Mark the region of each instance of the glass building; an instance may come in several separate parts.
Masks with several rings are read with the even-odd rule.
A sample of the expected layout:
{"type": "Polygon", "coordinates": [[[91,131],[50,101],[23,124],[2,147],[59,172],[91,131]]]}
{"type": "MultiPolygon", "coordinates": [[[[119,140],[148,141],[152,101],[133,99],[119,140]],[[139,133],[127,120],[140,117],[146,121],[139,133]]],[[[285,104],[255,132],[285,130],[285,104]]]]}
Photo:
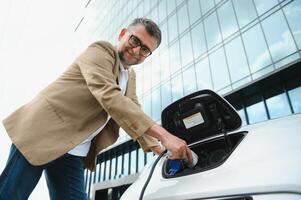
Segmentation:
{"type": "MultiPolygon", "coordinates": [[[[119,30],[128,25],[134,18],[144,16],[150,18],[159,24],[163,34],[162,42],[159,48],[139,66],[134,67],[137,77],[137,94],[145,112],[160,124],[160,113],[167,105],[184,96],[198,90],[211,89],[223,96],[237,109],[243,120],[243,125],[255,123],[301,112],[301,58],[301,0],[118,0],[114,1],[108,0],[97,1],[91,0],[86,3],[86,11],[75,30],[78,43],[77,50],[86,48],[88,44],[97,40],[107,40],[116,45],[119,30]]],[[[85,187],[91,199],[118,199],[127,187],[136,179],[144,165],[153,157],[152,153],[144,153],[139,146],[129,138],[125,132],[121,131],[119,140],[116,144],[105,150],[99,155],[96,172],[85,171],[85,187]]]]}

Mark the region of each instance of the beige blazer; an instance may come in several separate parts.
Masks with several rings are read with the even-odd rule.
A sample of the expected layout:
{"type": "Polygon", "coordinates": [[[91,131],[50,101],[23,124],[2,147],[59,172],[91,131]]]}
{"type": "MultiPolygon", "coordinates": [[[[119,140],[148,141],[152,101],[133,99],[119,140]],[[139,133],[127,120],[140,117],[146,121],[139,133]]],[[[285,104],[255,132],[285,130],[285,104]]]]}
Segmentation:
{"type": "Polygon", "coordinates": [[[87,138],[92,132],[96,130],[105,123],[108,114],[112,117],[102,131],[93,140],[88,154],[84,161],[86,167],[93,170],[95,169],[96,157],[100,151],[114,143],[118,138],[119,127],[122,127],[134,140],[138,140],[141,146],[145,151],[149,151],[150,147],[158,145],[157,140],[143,133],[154,124],[153,120],[143,113],[137,100],[136,91],[135,74],[133,70],[130,70],[126,93],[127,94],[123,95],[118,85],[118,78],[120,61],[115,47],[107,42],[99,41],[90,45],[71,65],[60,77],[43,90],[30,102],[18,109],[3,121],[3,123],[12,141],[29,162],[33,165],[42,165],[56,159],[66,153],[87,138]]]}

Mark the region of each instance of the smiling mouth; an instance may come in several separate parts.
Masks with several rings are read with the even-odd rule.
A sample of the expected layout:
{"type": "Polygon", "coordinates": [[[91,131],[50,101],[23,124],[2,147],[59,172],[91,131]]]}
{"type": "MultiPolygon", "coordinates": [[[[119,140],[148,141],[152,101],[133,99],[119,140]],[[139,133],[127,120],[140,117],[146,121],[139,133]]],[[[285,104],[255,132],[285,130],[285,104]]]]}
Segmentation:
{"type": "Polygon", "coordinates": [[[127,50],[127,53],[133,58],[138,60],[140,58],[138,58],[133,54],[129,51],[131,50],[127,50]]]}

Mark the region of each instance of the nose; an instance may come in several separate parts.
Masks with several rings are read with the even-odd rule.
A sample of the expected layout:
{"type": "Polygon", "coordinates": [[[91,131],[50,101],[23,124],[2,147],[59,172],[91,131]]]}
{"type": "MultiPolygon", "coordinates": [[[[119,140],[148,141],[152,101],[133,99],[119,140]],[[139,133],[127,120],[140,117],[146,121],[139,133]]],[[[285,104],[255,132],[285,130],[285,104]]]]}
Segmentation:
{"type": "Polygon", "coordinates": [[[138,46],[132,49],[134,54],[137,55],[141,54],[140,53],[140,50],[141,46],[138,46]]]}

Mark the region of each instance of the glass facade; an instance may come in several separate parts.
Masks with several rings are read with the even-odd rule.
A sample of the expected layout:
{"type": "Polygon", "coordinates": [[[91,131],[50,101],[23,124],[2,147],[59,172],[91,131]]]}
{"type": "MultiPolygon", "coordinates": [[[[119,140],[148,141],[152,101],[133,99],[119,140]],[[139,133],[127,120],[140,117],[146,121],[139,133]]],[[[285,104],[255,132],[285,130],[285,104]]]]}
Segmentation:
{"type": "MultiPolygon", "coordinates": [[[[130,23],[133,18],[144,16],[153,19],[160,27],[162,31],[162,42],[160,46],[143,64],[134,67],[137,75],[137,94],[144,111],[156,121],[160,122],[161,112],[168,104],[192,92],[204,89],[211,89],[222,95],[227,95],[244,87],[286,68],[300,60],[301,40],[301,0],[150,0],[120,0],[116,1],[106,0],[100,1],[92,0],[86,5],[87,13],[75,32],[79,42],[78,49],[83,49],[91,42],[102,39],[116,44],[119,31],[130,23]]],[[[271,90],[267,89],[258,93],[242,98],[240,102],[235,105],[245,124],[254,123],[300,112],[301,86],[287,87],[286,83],[281,83],[279,88],[271,90]]],[[[136,149],[119,150],[121,154],[111,155],[100,159],[96,173],[96,182],[115,179],[139,172],[151,156],[142,152],[137,145],[136,149]]],[[[94,180],[87,171],[87,191],[91,192],[90,187],[94,180]]],[[[118,142],[122,143],[130,139],[123,131],[118,142]]]]}

